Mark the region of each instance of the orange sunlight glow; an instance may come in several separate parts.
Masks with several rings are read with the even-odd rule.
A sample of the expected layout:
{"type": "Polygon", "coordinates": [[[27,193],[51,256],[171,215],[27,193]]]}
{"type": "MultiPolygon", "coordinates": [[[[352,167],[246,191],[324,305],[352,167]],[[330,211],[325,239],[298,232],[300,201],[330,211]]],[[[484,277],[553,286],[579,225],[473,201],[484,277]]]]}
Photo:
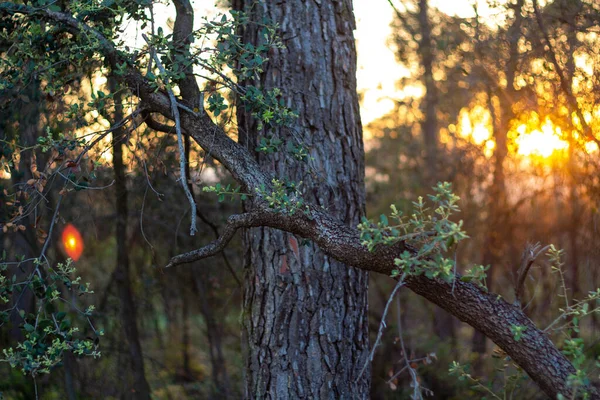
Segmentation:
{"type": "Polygon", "coordinates": [[[524,156],[537,156],[545,158],[552,156],[557,151],[565,150],[569,147],[569,143],[561,139],[561,128],[553,126],[552,122],[548,118],[540,128],[527,132],[527,126],[524,124],[519,125],[516,130],[520,135],[514,140],[517,147],[517,153],[524,156]]]}
{"type": "MultiPolygon", "coordinates": [[[[569,146],[568,141],[562,139],[563,135],[561,128],[554,125],[549,117],[545,119],[540,123],[538,115],[533,113],[526,123],[522,123],[512,130],[510,136],[515,146],[513,150],[515,154],[526,157],[548,158],[559,152],[566,150],[569,146]]],[[[481,146],[486,157],[492,157],[495,146],[495,142],[491,129],[491,116],[488,110],[479,105],[477,105],[469,109],[465,108],[460,112],[458,126],[452,125],[449,130],[456,131],[464,138],[476,145],[481,146]]],[[[588,141],[585,145],[586,152],[590,153],[598,150],[597,144],[588,141]]]]}
{"type": "Polygon", "coordinates": [[[66,254],[72,259],[76,261],[81,257],[84,248],[83,241],[82,237],[79,231],[71,224],[67,224],[64,229],[62,233],[62,241],[64,248],[66,254]]]}
{"type": "Polygon", "coordinates": [[[449,131],[455,131],[457,127],[460,135],[476,145],[482,146],[484,154],[488,158],[492,156],[495,145],[490,128],[491,122],[491,116],[488,110],[480,105],[477,105],[471,109],[463,108],[459,115],[458,127],[453,126],[449,131]]]}

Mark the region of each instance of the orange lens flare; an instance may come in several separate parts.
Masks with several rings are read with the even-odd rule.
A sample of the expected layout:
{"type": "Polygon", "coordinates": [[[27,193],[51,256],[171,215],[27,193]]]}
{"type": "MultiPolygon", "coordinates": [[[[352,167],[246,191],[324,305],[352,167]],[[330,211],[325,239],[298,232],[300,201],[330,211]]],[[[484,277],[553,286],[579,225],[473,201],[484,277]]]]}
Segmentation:
{"type": "Polygon", "coordinates": [[[84,248],[83,241],[82,237],[79,231],[71,224],[67,224],[64,229],[62,233],[62,242],[66,253],[72,260],[77,261],[81,257],[84,248]]]}

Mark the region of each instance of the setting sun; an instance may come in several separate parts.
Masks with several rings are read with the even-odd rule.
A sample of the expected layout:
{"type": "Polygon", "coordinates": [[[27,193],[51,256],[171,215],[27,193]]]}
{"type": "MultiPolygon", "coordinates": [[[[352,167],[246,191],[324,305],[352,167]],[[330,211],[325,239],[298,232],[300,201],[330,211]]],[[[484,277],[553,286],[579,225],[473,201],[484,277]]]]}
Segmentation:
{"type": "Polygon", "coordinates": [[[568,142],[561,139],[561,129],[558,127],[554,127],[550,120],[546,120],[540,129],[534,129],[528,132],[525,124],[518,126],[516,130],[519,135],[514,139],[517,146],[517,153],[524,156],[531,156],[550,157],[554,152],[567,149],[569,145],[568,142]]]}

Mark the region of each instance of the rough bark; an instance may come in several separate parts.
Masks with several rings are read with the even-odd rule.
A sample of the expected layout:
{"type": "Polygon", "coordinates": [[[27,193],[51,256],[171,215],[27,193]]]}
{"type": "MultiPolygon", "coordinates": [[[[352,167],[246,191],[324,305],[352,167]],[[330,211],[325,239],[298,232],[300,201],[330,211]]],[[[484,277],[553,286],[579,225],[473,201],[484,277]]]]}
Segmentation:
{"type": "MultiPolygon", "coordinates": [[[[368,274],[332,259],[314,244],[301,245],[302,239],[291,234],[268,228],[256,228],[245,232],[244,332],[246,351],[246,398],[368,398],[370,375],[368,371],[359,378],[359,372],[364,364],[368,350],[367,292],[368,274]]],[[[254,4],[252,19],[259,22],[265,16],[279,25],[286,48],[269,54],[269,62],[259,82],[263,89],[282,88],[285,103],[300,114],[293,128],[259,133],[252,118],[243,112],[238,113],[238,121],[245,145],[265,170],[272,169],[278,178],[302,183],[305,199],[330,211],[334,217],[355,226],[364,214],[364,157],[355,76],[356,70],[353,11],[351,1],[289,1],[284,3],[266,2],[254,4]],[[304,163],[293,162],[283,146],[280,154],[271,156],[253,152],[261,135],[276,134],[286,143],[301,144],[308,148],[312,159],[304,163]]],[[[244,33],[244,40],[253,43],[260,42],[259,30],[250,26],[244,33]]]]}
{"type": "MultiPolygon", "coordinates": [[[[150,399],[151,390],[145,376],[144,363],[137,324],[137,313],[131,286],[130,264],[127,246],[127,229],[128,211],[125,169],[123,158],[123,131],[119,129],[113,133],[112,139],[113,153],[113,162],[115,177],[115,189],[117,217],[116,222],[116,242],[117,250],[115,278],[121,309],[121,319],[128,346],[133,383],[132,388],[132,397],[136,399],[150,399]]],[[[115,121],[123,120],[123,113],[120,93],[115,90],[115,81],[111,78],[111,89],[114,93],[115,107],[115,121]]]]}

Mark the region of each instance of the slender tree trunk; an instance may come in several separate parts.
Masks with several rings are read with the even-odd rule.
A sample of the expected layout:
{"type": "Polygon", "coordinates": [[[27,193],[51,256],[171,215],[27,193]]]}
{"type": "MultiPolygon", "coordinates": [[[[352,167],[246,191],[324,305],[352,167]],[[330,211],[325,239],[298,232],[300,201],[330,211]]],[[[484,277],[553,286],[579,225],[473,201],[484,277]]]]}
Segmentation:
{"type": "Polygon", "coordinates": [[[68,352],[64,354],[64,365],[65,391],[67,395],[68,400],[77,400],[77,396],[76,392],[74,379],[73,372],[74,357],[72,353],[68,352]]]}
{"type": "Polygon", "coordinates": [[[424,117],[421,128],[425,146],[429,173],[428,184],[433,185],[437,179],[438,137],[437,108],[438,100],[438,92],[433,75],[433,66],[435,61],[435,57],[431,33],[431,26],[428,15],[429,9],[429,0],[419,0],[419,9],[418,16],[421,39],[419,43],[419,54],[424,71],[422,78],[425,91],[422,106],[424,117]]]}
{"type": "MultiPolygon", "coordinates": [[[[572,294],[573,298],[578,298],[580,293],[579,276],[579,256],[578,233],[581,228],[581,205],[579,199],[578,187],[576,153],[573,148],[575,143],[572,143],[569,147],[568,171],[570,180],[569,199],[571,213],[570,222],[568,226],[569,253],[569,263],[568,284],[572,294]]],[[[566,66],[567,77],[571,90],[573,89],[573,80],[575,76],[575,64],[574,55],[578,45],[577,32],[574,27],[569,27],[567,38],[569,47],[568,55],[566,66]]],[[[573,142],[573,137],[570,142],[573,142]]]]}
{"type": "MultiPolygon", "coordinates": [[[[245,231],[244,332],[246,363],[245,398],[318,398],[322,399],[369,398],[370,369],[359,375],[368,355],[368,330],[367,307],[368,274],[340,263],[327,256],[313,243],[303,243],[300,237],[269,228],[256,228],[245,231]]],[[[303,145],[312,156],[305,164],[293,162],[284,145],[275,155],[255,153],[256,159],[278,179],[302,183],[304,200],[323,207],[354,227],[364,214],[364,154],[356,85],[356,56],[353,32],[355,27],[351,0],[313,2],[294,0],[285,2],[236,2],[237,6],[251,12],[251,20],[260,22],[264,16],[278,23],[286,48],[271,52],[259,85],[265,89],[282,88],[282,101],[300,114],[292,128],[260,132],[250,114],[240,110],[238,116],[241,142],[252,152],[262,135],[278,135],[287,145],[303,145]]],[[[261,41],[260,28],[248,26],[243,33],[244,41],[255,43],[261,41]]]]}
{"type": "Polygon", "coordinates": [[[182,300],[182,358],[182,371],[183,369],[182,380],[185,381],[190,381],[193,375],[191,371],[191,364],[190,349],[191,345],[190,340],[190,335],[189,306],[188,301],[184,296],[182,300]]]}
{"type": "Polygon", "coordinates": [[[212,370],[212,376],[215,387],[214,399],[226,399],[230,397],[230,383],[226,368],[226,364],[222,349],[222,325],[218,322],[214,312],[208,301],[208,289],[206,283],[208,277],[205,271],[197,268],[192,271],[200,303],[200,309],[205,321],[206,327],[206,333],[212,370]]]}
{"type": "MultiPolygon", "coordinates": [[[[209,277],[205,268],[199,267],[191,271],[195,285],[199,301],[200,309],[206,325],[206,336],[207,336],[214,388],[213,399],[226,399],[230,397],[230,383],[226,368],[226,364],[222,349],[222,323],[217,322],[213,308],[210,304],[208,293],[207,282],[209,277]]],[[[191,142],[189,136],[185,136],[184,141],[185,157],[188,161],[185,166],[188,179],[187,183],[190,193],[194,193],[191,177],[189,159],[190,161],[191,142]]],[[[200,219],[205,221],[205,217],[197,210],[200,219]]],[[[212,225],[216,235],[218,236],[215,225],[212,225]]]]}
{"type": "MultiPolygon", "coordinates": [[[[432,187],[439,178],[438,173],[438,122],[437,118],[438,90],[433,75],[433,68],[435,61],[434,45],[432,41],[431,26],[429,18],[429,0],[419,0],[419,9],[418,13],[419,31],[421,35],[418,50],[423,70],[422,80],[425,90],[421,108],[424,116],[421,126],[421,131],[425,147],[427,166],[427,171],[426,187],[432,187]]],[[[434,306],[433,326],[435,334],[442,339],[454,342],[455,336],[455,324],[452,316],[439,307],[434,306]]]]}
{"type": "MultiPolygon", "coordinates": [[[[18,110],[19,130],[18,136],[20,144],[26,147],[35,145],[40,134],[39,123],[43,105],[39,81],[35,79],[24,91],[23,95],[29,98],[29,102],[18,110]]],[[[39,256],[38,242],[35,236],[34,218],[32,214],[26,216],[22,222],[27,227],[27,231],[20,231],[15,234],[9,235],[10,245],[8,249],[9,257],[23,257],[27,259],[39,256]]],[[[18,310],[24,310],[26,314],[33,312],[36,302],[35,296],[30,289],[22,293],[14,291],[12,300],[19,303],[12,305],[16,308],[10,315],[11,328],[9,334],[10,339],[14,341],[22,341],[24,337],[19,327],[23,322],[18,310]]],[[[20,158],[18,170],[13,168],[11,172],[12,183],[14,187],[27,181],[32,178],[32,167],[37,168],[36,160],[31,158],[31,153],[25,151],[20,158]]],[[[10,267],[9,273],[16,275],[17,281],[21,282],[36,268],[32,262],[25,262],[16,267],[10,267]]],[[[21,196],[20,200],[23,205],[27,203],[25,196],[21,196]]],[[[43,161],[39,164],[43,166],[43,161]]]]}
{"type": "MultiPolygon", "coordinates": [[[[116,203],[117,214],[116,227],[117,263],[115,276],[121,308],[121,320],[128,345],[133,381],[132,391],[134,399],[150,399],[151,390],[145,376],[143,357],[137,324],[137,312],[131,286],[130,263],[127,246],[127,231],[128,211],[125,169],[123,158],[123,131],[119,129],[112,134],[113,160],[115,179],[116,203]]],[[[114,118],[116,122],[123,120],[122,100],[119,92],[115,90],[115,81],[110,79],[111,90],[114,94],[115,110],[114,118]]]]}
{"type": "MultiPolygon", "coordinates": [[[[505,253],[505,244],[503,238],[509,237],[510,225],[506,192],[504,168],[504,162],[508,153],[507,136],[511,120],[515,117],[512,108],[517,93],[514,87],[514,83],[518,69],[519,53],[518,44],[521,33],[522,20],[521,11],[525,0],[518,0],[515,4],[510,6],[514,11],[515,18],[507,32],[507,36],[509,47],[509,58],[505,69],[506,73],[507,85],[503,93],[499,95],[499,112],[495,111],[492,90],[488,92],[489,109],[492,116],[493,136],[495,140],[493,180],[488,199],[489,207],[488,228],[484,242],[482,265],[490,267],[487,273],[487,285],[489,290],[493,292],[494,278],[496,265],[501,262],[501,255],[505,253]]],[[[486,351],[487,337],[480,332],[475,330],[472,340],[472,351],[483,355],[486,351]]]]}

